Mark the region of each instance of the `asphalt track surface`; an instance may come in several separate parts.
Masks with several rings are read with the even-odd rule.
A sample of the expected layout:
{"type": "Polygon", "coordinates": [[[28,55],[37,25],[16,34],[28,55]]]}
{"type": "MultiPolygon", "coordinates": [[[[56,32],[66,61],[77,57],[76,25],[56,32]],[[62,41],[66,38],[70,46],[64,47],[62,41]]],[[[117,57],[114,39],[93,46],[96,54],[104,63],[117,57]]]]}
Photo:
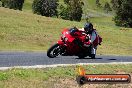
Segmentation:
{"type": "Polygon", "coordinates": [[[44,52],[0,52],[0,68],[3,67],[7,67],[22,66],[35,66],[42,65],[40,66],[45,65],[43,66],[49,65],[47,66],[51,65],[64,64],[74,64],[85,63],[89,64],[94,63],[98,64],[101,63],[107,64],[108,63],[132,63],[132,56],[119,56],[103,55],[98,55],[97,54],[96,59],[91,59],[88,57],[87,57],[83,59],[79,59],[78,57],[74,56],[61,56],[54,58],[48,58],[46,53],[44,52]]]}

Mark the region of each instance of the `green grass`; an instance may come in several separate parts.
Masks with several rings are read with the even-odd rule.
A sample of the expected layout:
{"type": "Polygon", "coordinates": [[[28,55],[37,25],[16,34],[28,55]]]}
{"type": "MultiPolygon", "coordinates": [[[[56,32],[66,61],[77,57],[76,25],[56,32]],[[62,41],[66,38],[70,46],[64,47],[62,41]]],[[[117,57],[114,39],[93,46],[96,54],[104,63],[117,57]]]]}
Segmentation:
{"type": "MultiPolygon", "coordinates": [[[[57,41],[60,37],[62,29],[66,27],[71,27],[75,26],[79,28],[83,27],[84,21],[80,22],[68,21],[60,19],[54,18],[44,17],[23,11],[11,10],[12,9],[2,8],[1,6],[0,11],[0,50],[8,50],[29,51],[45,51],[52,45],[57,42],[57,41]]],[[[99,51],[96,53],[101,54],[106,54],[125,55],[131,55],[132,51],[131,47],[132,47],[131,37],[132,33],[132,31],[131,29],[121,28],[114,25],[114,22],[113,22],[111,17],[105,17],[99,18],[101,17],[97,18],[91,18],[90,20],[94,25],[94,26],[102,37],[103,38],[103,42],[101,46],[100,45],[97,51],[99,51]],[[119,30],[122,29],[124,30],[119,30]]]]}
{"type": "MultiPolygon", "coordinates": [[[[55,84],[61,84],[61,82],[58,81],[62,79],[64,79],[62,80],[69,79],[69,81],[73,81],[73,83],[76,83],[75,81],[76,75],[77,77],[77,72],[78,66],[69,66],[67,67],[60,67],[52,68],[34,69],[19,69],[15,68],[7,70],[1,71],[0,72],[0,87],[3,88],[39,88],[54,88],[55,84]]],[[[119,74],[123,73],[130,74],[132,73],[132,64],[122,64],[116,65],[118,64],[114,64],[112,65],[87,65],[83,66],[86,71],[87,74],[119,74]]],[[[68,88],[70,88],[71,85],[74,85],[72,84],[67,85],[69,86],[68,88]]],[[[62,83],[64,85],[66,85],[67,84],[62,83]]],[[[65,83],[67,82],[65,81],[64,81],[65,83]]],[[[61,87],[64,88],[66,87],[61,87]]],[[[110,84],[109,86],[111,86],[110,84]]],[[[75,84],[76,85],[78,84],[75,84]]]]}
{"type": "MultiPolygon", "coordinates": [[[[36,15],[32,14],[32,4],[33,0],[25,0],[24,6],[23,7],[23,11],[16,11],[3,8],[0,8],[0,50],[6,50],[33,51],[33,50],[38,51],[44,51],[46,50],[53,44],[58,40],[61,34],[62,28],[67,27],[75,26],[79,27],[83,27],[84,21],[80,22],[66,21],[61,19],[53,18],[49,18],[36,15]]],[[[127,55],[131,55],[132,51],[132,44],[131,40],[132,31],[131,29],[125,30],[119,30],[125,28],[122,28],[115,26],[113,21],[112,20],[112,15],[107,14],[103,12],[102,8],[97,8],[95,4],[95,0],[84,0],[85,4],[84,9],[84,13],[87,13],[92,15],[92,19],[91,17],[90,20],[101,35],[103,37],[103,41],[102,46],[100,46],[98,50],[98,54],[104,54],[127,55]]],[[[107,1],[105,0],[100,0],[100,2],[102,5],[107,1]]],[[[63,0],[61,0],[58,2],[63,4],[63,0]]],[[[111,0],[107,0],[109,3],[110,1],[111,0]]]]}
{"type": "Polygon", "coordinates": [[[46,50],[48,45],[48,48],[52,43],[56,42],[59,38],[60,33],[62,28],[66,27],[81,24],[77,22],[75,22],[67,21],[55,18],[48,18],[32,14],[33,13],[27,13],[19,11],[11,10],[3,8],[0,8],[0,28],[0,38],[1,42],[0,46],[1,50],[6,50],[17,49],[24,50],[22,49],[33,50],[46,50]],[[8,14],[9,13],[11,14],[8,14]]]}
{"type": "Polygon", "coordinates": [[[32,4],[34,0],[25,0],[25,2],[23,6],[23,11],[30,12],[32,12],[32,4]]]}
{"type": "MultiPolygon", "coordinates": [[[[106,18],[93,18],[92,17],[91,22],[95,23],[95,29],[96,27],[103,38],[104,42],[103,42],[101,47],[99,47],[103,49],[104,48],[108,50],[105,52],[110,51],[109,53],[117,54],[115,53],[119,52],[122,53],[123,55],[123,52],[125,56],[125,54],[127,55],[131,55],[132,51],[132,40],[131,36],[132,34],[132,30],[128,28],[129,29],[125,28],[120,28],[114,25],[114,21],[113,23],[112,18],[104,17],[106,18]]],[[[102,49],[98,50],[101,52],[100,50],[102,49]]]]}
{"type": "Polygon", "coordinates": [[[98,11],[102,11],[103,9],[103,5],[104,7],[105,2],[110,2],[110,0],[100,0],[100,5],[101,3],[102,8],[98,8],[96,4],[96,0],[81,0],[84,1],[84,5],[85,4],[87,8],[98,11]]]}

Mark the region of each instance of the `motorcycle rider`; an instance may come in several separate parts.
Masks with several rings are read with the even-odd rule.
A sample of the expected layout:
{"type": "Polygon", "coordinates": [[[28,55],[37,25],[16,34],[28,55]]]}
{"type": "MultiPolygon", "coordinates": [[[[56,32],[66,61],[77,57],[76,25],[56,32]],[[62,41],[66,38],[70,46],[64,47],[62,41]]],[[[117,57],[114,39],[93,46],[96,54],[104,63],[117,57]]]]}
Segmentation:
{"type": "Polygon", "coordinates": [[[84,42],[84,46],[87,47],[91,47],[91,58],[93,58],[94,60],[95,57],[98,44],[101,45],[100,43],[102,42],[102,38],[100,37],[96,31],[97,30],[93,28],[93,24],[91,23],[85,23],[84,28],[80,29],[75,28],[77,27],[70,28],[71,33],[73,33],[73,34],[77,31],[79,30],[80,31],[85,35],[87,35],[86,40],[86,42],[84,42]]]}
{"type": "Polygon", "coordinates": [[[101,41],[102,43],[102,38],[100,37],[96,31],[97,30],[93,28],[93,24],[91,23],[85,23],[84,28],[84,32],[85,30],[86,35],[88,35],[88,37],[89,41],[84,43],[84,46],[89,47],[91,44],[91,58],[93,58],[94,60],[95,57],[98,44],[100,45],[101,41]]]}

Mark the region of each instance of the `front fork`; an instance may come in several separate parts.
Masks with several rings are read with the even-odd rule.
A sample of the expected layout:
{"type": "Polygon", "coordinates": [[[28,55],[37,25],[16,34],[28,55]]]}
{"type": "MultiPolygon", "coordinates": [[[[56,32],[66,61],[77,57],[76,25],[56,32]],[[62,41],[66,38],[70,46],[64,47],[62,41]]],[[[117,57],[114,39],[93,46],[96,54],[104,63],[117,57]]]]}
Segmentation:
{"type": "Polygon", "coordinates": [[[66,53],[66,44],[61,40],[60,39],[57,43],[59,44],[60,48],[60,55],[64,55],[62,54],[66,53]]]}

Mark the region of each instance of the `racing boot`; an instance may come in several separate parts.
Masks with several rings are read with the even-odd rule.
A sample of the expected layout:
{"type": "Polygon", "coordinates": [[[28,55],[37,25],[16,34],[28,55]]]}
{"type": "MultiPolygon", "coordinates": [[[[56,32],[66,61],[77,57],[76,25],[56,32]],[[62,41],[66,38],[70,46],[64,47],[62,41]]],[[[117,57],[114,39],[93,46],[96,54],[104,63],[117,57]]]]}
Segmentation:
{"type": "Polygon", "coordinates": [[[96,50],[93,46],[91,49],[91,57],[93,60],[94,58],[95,60],[96,50]]]}

